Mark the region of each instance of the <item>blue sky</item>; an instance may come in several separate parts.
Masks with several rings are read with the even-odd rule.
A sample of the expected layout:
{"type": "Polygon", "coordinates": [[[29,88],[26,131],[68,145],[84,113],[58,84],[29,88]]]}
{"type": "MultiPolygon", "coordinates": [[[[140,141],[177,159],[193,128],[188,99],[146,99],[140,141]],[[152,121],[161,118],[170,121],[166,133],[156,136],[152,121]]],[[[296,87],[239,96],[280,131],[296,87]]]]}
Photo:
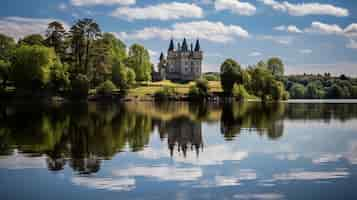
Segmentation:
{"type": "Polygon", "coordinates": [[[103,31],[114,33],[127,44],[139,43],[144,45],[151,51],[152,61],[156,63],[157,58],[161,51],[166,52],[170,38],[174,37],[178,43],[185,36],[190,42],[199,37],[205,54],[203,71],[218,71],[221,63],[227,58],[234,58],[244,66],[275,56],[282,58],[286,66],[287,73],[315,73],[328,71],[337,74],[343,73],[357,76],[357,0],[257,0],[178,0],[174,1],[160,0],[28,0],[5,0],[0,8],[0,32],[19,38],[31,33],[43,33],[48,23],[53,20],[60,20],[68,26],[72,25],[77,19],[87,17],[94,18],[100,25],[103,31]]]}

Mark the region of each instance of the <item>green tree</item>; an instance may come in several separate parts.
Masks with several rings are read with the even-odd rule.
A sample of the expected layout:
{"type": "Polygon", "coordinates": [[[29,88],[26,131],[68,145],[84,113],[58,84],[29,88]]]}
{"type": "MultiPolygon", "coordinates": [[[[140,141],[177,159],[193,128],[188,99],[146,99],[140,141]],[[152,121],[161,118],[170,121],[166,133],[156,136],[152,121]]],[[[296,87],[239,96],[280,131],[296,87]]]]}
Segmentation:
{"type": "Polygon", "coordinates": [[[340,86],[336,84],[332,85],[328,90],[327,94],[327,98],[334,99],[338,99],[345,98],[346,96],[346,94],[343,88],[340,86]]]}
{"type": "Polygon", "coordinates": [[[64,64],[64,65],[55,64],[51,69],[50,76],[50,87],[53,92],[57,94],[64,94],[69,89],[70,83],[68,69],[68,65],[64,64]]]}
{"type": "Polygon", "coordinates": [[[271,71],[274,76],[279,77],[283,76],[284,74],[284,65],[281,59],[276,57],[272,57],[274,58],[270,58],[267,62],[267,66],[270,71],[271,71]]]}
{"type": "Polygon", "coordinates": [[[284,84],[282,82],[274,80],[270,86],[271,87],[270,91],[271,89],[270,95],[271,93],[271,98],[276,101],[281,100],[285,98],[284,95],[285,95],[284,92],[285,94],[284,84]]]}
{"type": "Polygon", "coordinates": [[[31,46],[26,45],[22,45],[15,50],[12,61],[12,78],[14,79],[17,89],[28,89],[37,90],[44,86],[49,82],[50,78],[50,73],[51,69],[56,65],[60,66],[61,64],[55,53],[53,49],[42,46],[35,45],[31,46]]]}
{"type": "Polygon", "coordinates": [[[233,91],[233,96],[237,98],[238,100],[242,101],[247,98],[249,97],[249,93],[246,90],[244,86],[245,85],[238,84],[234,84],[233,91]]]}
{"type": "Polygon", "coordinates": [[[87,98],[90,87],[89,80],[86,75],[82,74],[77,74],[71,81],[71,97],[74,99],[83,99],[87,98]]]}
{"type": "Polygon", "coordinates": [[[122,40],[116,38],[113,34],[109,33],[104,33],[102,39],[99,41],[101,41],[109,46],[108,50],[109,52],[110,57],[113,63],[118,61],[123,62],[126,58],[127,57],[126,52],[126,47],[125,43],[121,41],[122,40]]]}
{"type": "Polygon", "coordinates": [[[57,55],[62,59],[64,58],[65,45],[64,41],[65,39],[66,31],[62,23],[61,23],[57,21],[52,21],[54,22],[49,23],[48,27],[46,31],[46,35],[45,44],[49,47],[53,47],[57,55]]]}
{"type": "Polygon", "coordinates": [[[11,54],[11,49],[12,51],[16,44],[14,39],[10,37],[0,33],[0,59],[5,61],[9,61],[11,54]]]}
{"type": "Polygon", "coordinates": [[[44,39],[42,35],[38,34],[33,34],[31,35],[26,36],[22,39],[18,41],[20,42],[17,42],[21,45],[44,45],[44,39]]]}
{"type": "Polygon", "coordinates": [[[290,89],[289,91],[291,98],[296,99],[301,99],[305,98],[305,90],[306,90],[304,86],[304,85],[298,83],[294,83],[290,89]]]}
{"type": "Polygon", "coordinates": [[[147,81],[151,80],[151,76],[152,70],[151,66],[149,53],[147,49],[146,49],[142,46],[138,44],[135,44],[130,47],[129,52],[129,56],[126,61],[126,65],[130,68],[132,68],[135,72],[136,77],[136,81],[147,81]]]}
{"type": "Polygon", "coordinates": [[[72,45],[73,52],[76,63],[80,68],[84,67],[85,68],[80,70],[84,70],[84,73],[88,73],[89,71],[88,67],[90,58],[90,48],[93,41],[101,37],[101,31],[98,24],[92,19],[85,18],[80,20],[79,20],[72,26],[70,31],[71,35],[72,45]]]}
{"type": "Polygon", "coordinates": [[[228,95],[232,95],[232,90],[235,83],[241,84],[243,82],[242,77],[241,69],[240,65],[234,60],[232,59],[226,59],[222,65],[221,64],[220,70],[221,76],[220,74],[221,83],[224,93],[226,93],[228,95]]]}
{"type": "Polygon", "coordinates": [[[112,81],[108,80],[100,84],[97,88],[97,93],[104,96],[108,96],[112,95],[113,91],[117,89],[115,85],[114,85],[112,81]]]}
{"type": "Polygon", "coordinates": [[[4,89],[6,88],[7,82],[9,80],[10,76],[11,64],[8,62],[4,60],[1,60],[0,58],[0,74],[1,88],[4,89]]]}
{"type": "Polygon", "coordinates": [[[250,88],[251,93],[258,97],[260,97],[262,101],[268,100],[267,99],[271,92],[271,86],[274,80],[274,78],[272,74],[267,68],[263,67],[257,67],[250,69],[251,83],[251,90],[250,88]]]}
{"type": "Polygon", "coordinates": [[[204,79],[199,79],[195,81],[195,85],[191,86],[188,94],[192,101],[193,100],[202,100],[207,98],[208,94],[208,81],[204,79]]]}
{"type": "Polygon", "coordinates": [[[306,97],[310,99],[320,99],[324,98],[325,94],[325,93],[321,88],[320,83],[316,82],[310,82],[307,86],[306,93],[306,97]]]}

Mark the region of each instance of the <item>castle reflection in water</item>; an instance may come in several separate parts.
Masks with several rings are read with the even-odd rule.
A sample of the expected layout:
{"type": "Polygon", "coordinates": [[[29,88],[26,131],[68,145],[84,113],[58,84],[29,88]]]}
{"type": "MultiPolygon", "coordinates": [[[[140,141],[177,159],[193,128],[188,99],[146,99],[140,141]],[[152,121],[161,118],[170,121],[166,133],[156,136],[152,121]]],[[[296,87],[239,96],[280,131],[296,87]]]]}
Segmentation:
{"type": "Polygon", "coordinates": [[[141,151],[149,144],[152,134],[157,130],[162,140],[167,142],[168,150],[171,156],[180,156],[185,157],[189,154],[196,154],[199,158],[199,153],[204,150],[204,133],[202,128],[204,124],[219,124],[221,133],[225,140],[232,140],[245,132],[254,132],[260,135],[265,135],[271,139],[278,139],[284,136],[284,121],[289,120],[295,120],[314,119],[328,122],[333,119],[342,121],[352,118],[356,118],[357,112],[357,105],[331,104],[302,104],[291,106],[285,103],[271,104],[252,103],[210,104],[168,103],[164,104],[146,103],[109,104],[72,104],[60,105],[8,103],[0,105],[0,155],[11,155],[19,152],[25,155],[33,157],[46,155],[49,170],[57,171],[62,170],[67,165],[80,174],[88,174],[98,172],[103,160],[108,160],[124,151],[130,151],[134,152],[141,151]]]}

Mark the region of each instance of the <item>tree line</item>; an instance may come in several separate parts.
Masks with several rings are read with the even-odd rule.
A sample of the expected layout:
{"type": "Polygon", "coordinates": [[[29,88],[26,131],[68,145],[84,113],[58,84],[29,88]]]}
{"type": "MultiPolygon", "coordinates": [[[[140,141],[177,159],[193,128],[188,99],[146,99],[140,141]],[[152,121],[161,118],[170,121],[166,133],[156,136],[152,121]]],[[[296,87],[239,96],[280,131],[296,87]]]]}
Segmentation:
{"type": "Polygon", "coordinates": [[[224,94],[227,96],[233,96],[242,99],[246,98],[251,95],[259,98],[263,101],[272,100],[285,100],[289,98],[289,93],[285,90],[284,83],[281,81],[283,77],[284,73],[284,65],[281,59],[274,57],[265,62],[261,61],[255,65],[249,66],[244,70],[239,63],[232,59],[228,59],[224,61],[220,68],[220,79],[224,94]]]}
{"type": "Polygon", "coordinates": [[[324,74],[320,74],[314,75],[310,74],[298,75],[293,75],[284,77],[284,82],[288,91],[289,91],[291,98],[298,99],[357,99],[357,79],[355,78],[348,77],[345,75],[335,76],[335,77],[328,73],[324,74]]]}
{"type": "Polygon", "coordinates": [[[65,95],[77,98],[82,98],[87,97],[88,91],[92,88],[99,88],[103,93],[117,89],[124,92],[129,88],[137,81],[146,81],[151,80],[152,65],[151,64],[148,50],[138,44],[133,44],[127,53],[126,46],[123,42],[110,33],[103,33],[97,23],[92,19],[79,19],[69,30],[65,29],[62,23],[55,21],[50,23],[44,36],[37,34],[28,35],[16,42],[13,38],[0,33],[0,75],[1,91],[12,86],[16,88],[16,92],[22,93],[41,94],[47,93],[65,95]]]}

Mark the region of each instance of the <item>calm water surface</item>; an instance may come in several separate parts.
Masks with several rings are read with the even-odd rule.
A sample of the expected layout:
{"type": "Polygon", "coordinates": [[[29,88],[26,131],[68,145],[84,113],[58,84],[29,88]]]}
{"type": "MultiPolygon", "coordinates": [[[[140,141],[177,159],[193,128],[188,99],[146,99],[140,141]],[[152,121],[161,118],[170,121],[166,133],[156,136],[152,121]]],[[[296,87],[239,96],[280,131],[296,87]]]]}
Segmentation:
{"type": "Polygon", "coordinates": [[[203,105],[180,103],[159,104],[149,103],[128,103],[124,105],[79,104],[63,105],[50,105],[11,103],[0,103],[0,200],[75,199],[241,199],[269,199],[357,199],[357,103],[310,103],[296,102],[291,104],[285,103],[263,105],[259,103],[229,104],[220,105],[216,104],[203,105]]]}

